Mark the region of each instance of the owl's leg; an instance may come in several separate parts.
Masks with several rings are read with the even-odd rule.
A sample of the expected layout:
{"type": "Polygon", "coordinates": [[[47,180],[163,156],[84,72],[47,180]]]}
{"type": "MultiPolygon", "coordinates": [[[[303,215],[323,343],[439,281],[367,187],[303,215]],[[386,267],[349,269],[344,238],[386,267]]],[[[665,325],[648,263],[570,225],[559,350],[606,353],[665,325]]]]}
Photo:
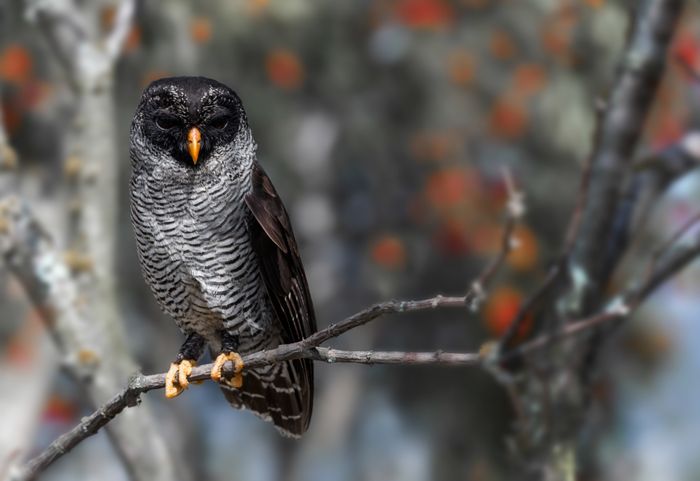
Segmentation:
{"type": "Polygon", "coordinates": [[[221,352],[217,357],[211,372],[211,379],[217,382],[222,382],[222,371],[226,362],[231,361],[234,365],[234,376],[230,379],[223,378],[224,382],[237,389],[242,387],[243,381],[242,372],[244,365],[242,358],[237,352],[239,344],[239,337],[224,332],[222,338],[222,347],[221,352]]]}
{"type": "Polygon", "coordinates": [[[196,333],[190,333],[181,347],[175,361],[171,364],[168,372],[166,378],[165,394],[167,398],[174,398],[183,392],[189,385],[188,376],[192,373],[192,368],[196,365],[196,361],[201,357],[206,344],[205,339],[196,333]]]}

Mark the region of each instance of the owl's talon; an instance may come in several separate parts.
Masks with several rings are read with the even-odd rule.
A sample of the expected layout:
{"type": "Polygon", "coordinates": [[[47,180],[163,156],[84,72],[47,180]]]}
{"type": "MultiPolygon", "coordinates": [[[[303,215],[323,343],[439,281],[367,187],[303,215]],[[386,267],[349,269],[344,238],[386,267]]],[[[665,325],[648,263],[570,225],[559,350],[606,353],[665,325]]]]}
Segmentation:
{"type": "Polygon", "coordinates": [[[188,377],[191,373],[193,368],[196,364],[196,362],[192,360],[184,360],[178,363],[172,363],[166,375],[166,379],[165,392],[166,398],[171,399],[176,397],[189,387],[189,382],[188,377]]]}
{"type": "Polygon", "coordinates": [[[166,375],[165,388],[165,394],[166,398],[171,399],[177,397],[183,390],[176,381],[179,374],[179,365],[175,363],[171,363],[170,367],[166,375]]]}
{"type": "Polygon", "coordinates": [[[186,359],[180,362],[179,366],[178,383],[182,389],[187,389],[189,385],[188,377],[191,373],[194,366],[196,365],[195,361],[189,360],[186,359]]]}
{"type": "Polygon", "coordinates": [[[237,389],[241,388],[243,383],[242,371],[244,366],[243,360],[239,354],[234,352],[218,354],[211,372],[211,379],[217,382],[222,382],[222,380],[229,385],[237,389]],[[233,362],[234,366],[234,376],[230,379],[223,378],[222,371],[225,363],[229,361],[233,362]]]}

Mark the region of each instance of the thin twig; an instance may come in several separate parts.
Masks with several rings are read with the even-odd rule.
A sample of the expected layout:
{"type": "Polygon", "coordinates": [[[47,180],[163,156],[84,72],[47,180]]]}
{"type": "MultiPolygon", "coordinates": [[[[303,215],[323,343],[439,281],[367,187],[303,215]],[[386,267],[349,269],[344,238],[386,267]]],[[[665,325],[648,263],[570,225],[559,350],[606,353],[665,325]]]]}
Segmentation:
{"type": "Polygon", "coordinates": [[[592,166],[592,157],[589,155],[584,163],[581,173],[581,177],[575,205],[567,228],[564,243],[560,257],[563,261],[567,258],[573,247],[581,225],[582,215],[588,196],[590,185],[592,166]]]}
{"type": "Polygon", "coordinates": [[[652,259],[653,267],[642,283],[628,294],[634,308],[640,303],[658,287],[669,278],[696,258],[700,253],[700,234],[697,234],[692,240],[686,243],[680,243],[673,249],[668,251],[657,259],[652,259]]]}
{"type": "Polygon", "coordinates": [[[591,329],[612,320],[627,316],[630,312],[621,310],[617,311],[612,310],[600,313],[585,319],[574,321],[565,325],[558,330],[550,334],[543,334],[511,350],[505,352],[496,358],[497,362],[507,362],[533,353],[543,348],[548,346],[554,341],[573,336],[574,335],[591,329]]]}
{"type": "Polygon", "coordinates": [[[568,224],[562,249],[555,263],[550,267],[544,280],[524,301],[518,312],[499,342],[500,350],[510,346],[520,332],[527,317],[555,284],[555,282],[565,270],[569,256],[581,224],[581,217],[588,193],[590,181],[592,160],[588,156],[582,168],[580,184],[577,195],[576,203],[568,224]]]}
{"type": "Polygon", "coordinates": [[[656,248],[652,252],[647,275],[646,278],[649,278],[655,270],[657,264],[662,256],[667,252],[684,236],[694,227],[700,223],[700,210],[692,216],[673,234],[656,248]]]}
{"type": "Polygon", "coordinates": [[[466,366],[476,365],[481,362],[481,356],[476,353],[461,353],[437,351],[431,352],[376,351],[354,351],[340,350],[329,348],[318,347],[311,351],[310,359],[331,363],[345,363],[366,364],[370,365],[379,364],[423,365],[466,366]]]}
{"type": "MultiPolygon", "coordinates": [[[[640,285],[630,287],[623,293],[614,298],[604,311],[585,319],[565,324],[563,328],[550,335],[544,335],[523,344],[517,348],[506,352],[497,358],[499,362],[507,361],[533,352],[542,347],[549,345],[552,341],[607,324],[614,320],[621,320],[627,317],[639,307],[655,289],[681,270],[700,255],[700,233],[690,242],[677,246],[669,251],[671,244],[664,242],[668,247],[665,256],[652,255],[650,259],[650,270],[648,274],[640,285]]],[[[678,240],[680,231],[686,231],[690,227],[685,226],[670,238],[678,240]]]]}
{"type": "Polygon", "coordinates": [[[502,267],[515,245],[514,236],[515,229],[518,223],[523,216],[526,210],[524,196],[517,188],[511,172],[507,168],[503,168],[503,177],[507,192],[506,218],[504,222],[503,232],[501,238],[499,251],[495,258],[490,261],[472,283],[466,297],[470,310],[477,310],[486,297],[486,291],[495,277],[502,267]]]}

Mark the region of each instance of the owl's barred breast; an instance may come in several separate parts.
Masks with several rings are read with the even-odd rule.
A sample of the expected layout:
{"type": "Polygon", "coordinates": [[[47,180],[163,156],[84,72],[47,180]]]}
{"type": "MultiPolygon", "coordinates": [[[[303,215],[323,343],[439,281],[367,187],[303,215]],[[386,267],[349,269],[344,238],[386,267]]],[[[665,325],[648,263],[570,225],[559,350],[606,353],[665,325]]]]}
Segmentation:
{"type": "Polygon", "coordinates": [[[275,325],[248,230],[249,212],[244,201],[246,189],[232,188],[232,179],[226,177],[208,177],[186,185],[176,179],[160,178],[157,171],[138,173],[132,177],[132,220],[136,231],[137,249],[146,280],[163,310],[172,317],[185,333],[196,332],[205,338],[215,350],[220,346],[221,331],[233,332],[239,336],[241,353],[276,346],[275,325]]]}

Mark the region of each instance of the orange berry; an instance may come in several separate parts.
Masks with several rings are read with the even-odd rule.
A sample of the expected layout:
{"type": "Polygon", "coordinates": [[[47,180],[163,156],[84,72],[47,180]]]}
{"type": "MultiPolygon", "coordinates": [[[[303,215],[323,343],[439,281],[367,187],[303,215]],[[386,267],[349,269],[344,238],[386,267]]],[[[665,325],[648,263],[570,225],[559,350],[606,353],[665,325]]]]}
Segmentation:
{"type": "Polygon", "coordinates": [[[519,225],[514,232],[513,239],[516,244],[507,257],[507,263],[514,269],[520,271],[528,271],[532,269],[536,266],[538,259],[538,241],[531,229],[523,225],[519,225]]]}
{"type": "Polygon", "coordinates": [[[466,86],[472,83],[475,76],[475,62],[472,56],[468,52],[462,51],[457,51],[449,56],[448,65],[449,76],[452,82],[461,86],[466,86]]]}
{"type": "Polygon", "coordinates": [[[192,20],[190,26],[190,35],[193,41],[198,44],[202,44],[207,42],[211,39],[213,30],[211,23],[209,19],[205,17],[199,17],[192,20]]]}
{"type": "Polygon", "coordinates": [[[438,28],[446,26],[453,22],[455,14],[451,6],[445,0],[400,0],[396,8],[396,12],[400,21],[406,25],[416,28],[438,28]]]}
{"type": "Polygon", "coordinates": [[[299,88],[303,82],[304,73],[302,65],[297,55],[293,51],[282,49],[277,49],[268,54],[266,60],[266,69],[268,77],[273,84],[280,88],[287,90],[291,90],[299,88]]]}
{"type": "Polygon", "coordinates": [[[520,137],[524,132],[527,126],[527,112],[520,104],[513,102],[504,100],[496,101],[489,118],[490,131],[497,137],[509,139],[514,139],[520,137]]]}
{"type": "Polygon", "coordinates": [[[477,190],[473,180],[464,169],[454,168],[450,168],[437,171],[431,175],[428,179],[425,192],[428,201],[431,206],[436,209],[441,209],[454,207],[462,203],[467,197],[470,192],[477,190]]]}
{"type": "Polygon", "coordinates": [[[517,93],[527,96],[537,93],[543,88],[546,82],[546,74],[544,70],[540,65],[534,64],[522,64],[514,71],[513,80],[514,87],[517,93]]]}
{"type": "Polygon", "coordinates": [[[374,262],[385,268],[393,270],[401,268],[405,265],[406,257],[405,249],[402,241],[398,237],[391,235],[386,235],[376,240],[371,249],[371,256],[374,262]]]}
{"type": "Polygon", "coordinates": [[[492,35],[490,41],[490,51],[493,56],[501,60],[507,60],[515,56],[516,50],[516,45],[509,34],[502,30],[496,30],[492,35]]]}
{"type": "MultiPolygon", "coordinates": [[[[497,337],[504,335],[511,325],[518,313],[523,301],[523,295],[516,289],[509,286],[503,286],[494,290],[489,297],[484,312],[484,318],[487,329],[492,336],[497,337]]],[[[532,316],[527,315],[518,332],[518,337],[523,337],[531,331],[533,323],[532,316]]]]}
{"type": "Polygon", "coordinates": [[[33,68],[33,62],[30,54],[26,48],[19,44],[11,44],[5,48],[0,56],[0,78],[13,83],[22,83],[27,81],[31,76],[33,68]]]}

